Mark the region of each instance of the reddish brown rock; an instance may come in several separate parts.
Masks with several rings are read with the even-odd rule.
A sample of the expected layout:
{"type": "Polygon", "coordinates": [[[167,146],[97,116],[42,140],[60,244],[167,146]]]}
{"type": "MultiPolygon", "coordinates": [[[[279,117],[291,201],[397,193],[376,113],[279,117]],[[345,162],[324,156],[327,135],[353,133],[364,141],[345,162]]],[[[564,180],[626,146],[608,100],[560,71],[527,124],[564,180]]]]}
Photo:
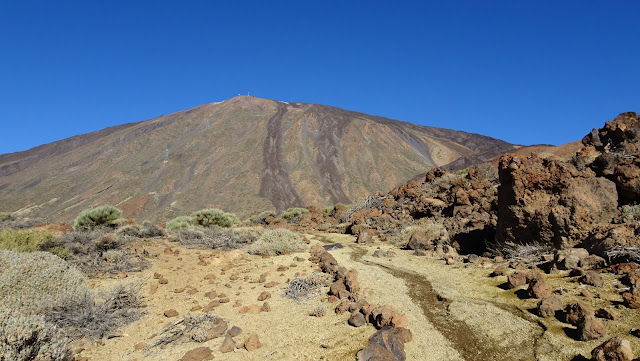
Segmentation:
{"type": "Polygon", "coordinates": [[[552,296],[543,299],[538,302],[537,307],[537,313],[542,317],[550,317],[555,315],[558,311],[562,310],[562,303],[559,298],[555,297],[556,296],[552,296]]]}
{"type": "Polygon", "coordinates": [[[612,320],[616,320],[618,317],[617,313],[614,312],[608,309],[602,308],[600,308],[595,311],[595,316],[600,318],[612,320]]]}
{"type": "Polygon", "coordinates": [[[252,351],[258,349],[262,347],[262,345],[260,342],[257,334],[251,334],[246,340],[244,344],[245,349],[248,351],[252,351]]]}
{"type": "Polygon", "coordinates": [[[505,265],[499,265],[501,266],[496,267],[492,273],[491,272],[490,277],[504,276],[507,272],[507,269],[505,265]]]}
{"type": "Polygon", "coordinates": [[[592,315],[588,315],[580,320],[577,326],[577,336],[578,340],[584,341],[588,341],[600,338],[606,336],[606,330],[604,324],[598,319],[592,315]]]}
{"type": "Polygon", "coordinates": [[[598,224],[610,222],[616,213],[618,204],[618,195],[615,184],[609,180],[595,175],[590,169],[578,170],[572,164],[548,158],[542,159],[536,156],[522,158],[509,154],[500,158],[499,165],[498,216],[496,240],[500,243],[513,242],[528,244],[540,242],[559,248],[570,248],[584,240],[592,229],[598,224]]]}
{"type": "Polygon", "coordinates": [[[224,340],[220,348],[221,353],[226,353],[231,352],[235,350],[236,346],[234,339],[231,336],[227,335],[224,340]]]}
{"type": "Polygon", "coordinates": [[[625,275],[621,280],[623,283],[629,286],[633,286],[640,285],[640,271],[632,271],[625,274],[625,275]]]}
{"type": "Polygon", "coordinates": [[[527,292],[528,296],[532,298],[542,299],[551,296],[551,291],[544,278],[533,279],[529,285],[527,292]]]}
{"type": "Polygon", "coordinates": [[[366,321],[362,313],[358,312],[353,312],[351,316],[348,320],[348,324],[354,327],[360,327],[364,325],[365,325],[366,321]]]}
{"type": "Polygon", "coordinates": [[[163,314],[164,314],[164,316],[169,318],[178,316],[178,312],[174,309],[168,309],[170,310],[165,310],[163,314]]]}
{"type": "Polygon", "coordinates": [[[508,276],[507,283],[507,287],[511,289],[514,288],[521,286],[526,284],[527,278],[525,273],[519,271],[515,271],[508,276]]]}
{"type": "Polygon", "coordinates": [[[564,316],[565,322],[573,325],[577,325],[582,319],[586,317],[594,314],[593,310],[590,307],[579,301],[572,301],[565,306],[564,316]]]}
{"type": "Polygon", "coordinates": [[[593,350],[591,354],[594,361],[631,361],[634,357],[629,341],[621,339],[622,338],[616,336],[608,340],[593,350]]]}
{"type": "Polygon", "coordinates": [[[585,284],[598,287],[602,286],[604,283],[602,276],[598,273],[594,271],[588,271],[586,274],[579,279],[579,282],[585,284]]]}
{"type": "Polygon", "coordinates": [[[611,268],[612,273],[614,273],[620,275],[626,274],[638,270],[638,266],[637,264],[632,262],[627,262],[629,263],[620,263],[612,265],[611,268]]]}
{"type": "Polygon", "coordinates": [[[268,299],[272,297],[271,296],[270,292],[264,291],[262,291],[257,300],[259,301],[263,301],[268,299]]]}
{"type": "Polygon", "coordinates": [[[184,361],[200,361],[211,360],[213,359],[212,350],[208,347],[199,347],[186,352],[185,355],[179,360],[184,361]]]}
{"type": "Polygon", "coordinates": [[[228,335],[232,337],[235,337],[241,334],[242,333],[242,329],[241,328],[237,326],[233,326],[228,332],[228,335]]]}

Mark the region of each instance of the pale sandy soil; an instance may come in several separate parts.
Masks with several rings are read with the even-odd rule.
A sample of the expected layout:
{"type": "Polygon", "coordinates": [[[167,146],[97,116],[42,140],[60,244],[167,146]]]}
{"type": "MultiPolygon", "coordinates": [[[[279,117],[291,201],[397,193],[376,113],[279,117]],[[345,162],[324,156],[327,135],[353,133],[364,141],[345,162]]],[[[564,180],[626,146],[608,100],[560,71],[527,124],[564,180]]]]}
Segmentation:
{"type": "MultiPolygon", "coordinates": [[[[336,315],[324,295],[299,303],[283,297],[283,288],[297,273],[304,276],[319,269],[308,260],[308,252],[268,258],[248,255],[244,249],[227,252],[188,249],[163,240],[156,240],[139,245],[158,258],[151,258],[152,267],[139,274],[132,273],[124,281],[144,281],[142,290],[147,306],[145,315],[138,321],[122,329],[112,338],[104,340],[104,345],[85,340],[75,346],[84,349],[79,355],[93,360],[178,360],[189,350],[203,346],[211,347],[215,360],[354,360],[356,351],[366,346],[367,340],[376,330],[370,325],[356,329],[346,324],[349,314],[336,315]],[[251,352],[242,349],[223,354],[219,350],[223,337],[201,343],[190,341],[172,343],[165,347],[137,350],[133,347],[141,341],[152,345],[154,337],[168,325],[188,314],[199,315],[202,311],[190,311],[194,305],[205,306],[210,300],[203,295],[212,290],[226,294],[230,300],[211,311],[244,331],[234,339],[241,344],[250,333],[256,333],[264,347],[251,352]],[[271,311],[242,315],[234,304],[239,299],[243,305],[263,304],[256,299],[262,291],[269,291],[271,311]],[[267,273],[266,282],[275,281],[279,284],[270,289],[257,281],[262,273],[267,273]],[[324,306],[327,311],[323,318],[308,315],[317,306],[324,306]],[[179,317],[167,318],[162,314],[167,308],[179,311],[179,317]],[[153,278],[155,271],[167,277],[168,283],[163,285],[153,278]],[[188,286],[198,290],[191,295],[174,291],[188,286]],[[163,253],[167,247],[180,251],[179,255],[163,253]],[[215,281],[205,280],[207,274],[215,274],[215,281]],[[288,270],[277,272],[277,266],[289,266],[288,270]],[[296,256],[305,259],[301,262],[295,261],[296,256]],[[229,279],[235,272],[238,280],[229,279]]],[[[358,270],[359,285],[365,289],[365,299],[372,304],[389,304],[408,317],[414,340],[405,345],[408,360],[568,360],[579,354],[588,356],[591,350],[605,340],[581,342],[570,339],[562,328],[572,328],[552,318],[542,319],[528,311],[535,306],[536,300],[518,298],[513,290],[503,290],[497,286],[506,281],[506,277],[488,278],[496,264],[463,264],[445,265],[443,261],[428,257],[418,257],[383,243],[367,246],[356,245],[352,236],[316,233],[307,235],[312,244],[341,243],[346,247],[331,251],[341,265],[358,270]],[[397,256],[389,259],[372,257],[372,252],[379,247],[384,250],[393,250],[397,256]]],[[[633,349],[640,350],[638,339],[627,335],[630,325],[640,325],[637,312],[623,308],[614,310],[621,316],[617,321],[604,321],[610,336],[621,335],[631,341],[633,349]]],[[[621,298],[613,291],[613,277],[604,275],[607,282],[603,288],[587,288],[601,298],[580,299],[594,307],[611,306],[611,301],[621,298]]],[[[561,298],[564,302],[579,298],[579,285],[559,276],[548,276],[548,280],[553,287],[564,287],[566,292],[561,298]]],[[[94,280],[98,290],[124,280],[94,280]]]]}

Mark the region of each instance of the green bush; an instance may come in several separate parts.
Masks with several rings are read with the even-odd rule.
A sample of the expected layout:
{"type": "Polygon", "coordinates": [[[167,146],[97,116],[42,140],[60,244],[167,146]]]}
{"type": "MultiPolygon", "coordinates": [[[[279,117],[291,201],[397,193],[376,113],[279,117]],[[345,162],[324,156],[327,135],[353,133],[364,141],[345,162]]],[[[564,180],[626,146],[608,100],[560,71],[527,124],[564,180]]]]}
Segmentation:
{"type": "Polygon", "coordinates": [[[99,227],[110,227],[115,225],[122,214],[122,211],[115,207],[107,205],[84,210],[77,217],[74,222],[73,230],[79,231],[92,230],[99,227]]]}
{"type": "Polygon", "coordinates": [[[0,249],[9,250],[19,252],[31,252],[43,250],[43,245],[49,244],[53,237],[52,233],[30,229],[24,230],[5,229],[0,231],[0,249]]]}
{"type": "Polygon", "coordinates": [[[0,277],[0,305],[11,305],[11,308],[29,314],[36,314],[72,302],[89,291],[86,284],[85,278],[81,272],[58,257],[49,253],[41,252],[24,253],[0,250],[0,270],[2,270],[2,277],[0,277]]]}
{"type": "Polygon", "coordinates": [[[306,247],[301,237],[297,234],[285,229],[277,228],[279,229],[268,230],[255,242],[249,246],[248,250],[249,254],[264,255],[268,254],[273,256],[287,254],[304,250],[306,247]]]}
{"type": "Polygon", "coordinates": [[[217,227],[227,228],[231,227],[240,223],[240,221],[236,215],[232,213],[227,213],[219,209],[213,208],[205,209],[196,212],[193,217],[196,224],[204,227],[219,226],[217,227]]]}
{"type": "Polygon", "coordinates": [[[281,216],[283,219],[290,220],[301,216],[304,214],[309,212],[307,209],[303,208],[295,207],[297,208],[290,208],[283,212],[282,212],[281,216]]]}
{"type": "Polygon", "coordinates": [[[10,212],[0,212],[0,221],[6,221],[12,218],[12,213],[10,212]]]}
{"type": "Polygon", "coordinates": [[[330,216],[332,212],[333,212],[335,207],[333,206],[327,206],[329,207],[325,207],[322,212],[324,217],[326,217],[330,216]]]}
{"type": "Polygon", "coordinates": [[[45,321],[43,315],[28,315],[22,314],[13,309],[0,308],[0,360],[25,361],[37,360],[48,361],[72,361],[74,358],[68,346],[68,340],[56,326],[45,321]]]}
{"type": "Polygon", "coordinates": [[[621,216],[620,216],[622,223],[631,222],[636,222],[640,221],[640,205],[626,205],[622,207],[621,216]]]}
{"type": "Polygon", "coordinates": [[[258,215],[253,216],[249,219],[251,223],[256,224],[263,224],[267,223],[265,221],[269,216],[273,216],[274,217],[278,215],[274,212],[269,210],[262,212],[258,215]]]}
{"type": "Polygon", "coordinates": [[[189,216],[179,216],[169,221],[166,225],[167,229],[171,231],[175,231],[180,229],[189,227],[195,224],[195,221],[193,217],[189,216]]]}

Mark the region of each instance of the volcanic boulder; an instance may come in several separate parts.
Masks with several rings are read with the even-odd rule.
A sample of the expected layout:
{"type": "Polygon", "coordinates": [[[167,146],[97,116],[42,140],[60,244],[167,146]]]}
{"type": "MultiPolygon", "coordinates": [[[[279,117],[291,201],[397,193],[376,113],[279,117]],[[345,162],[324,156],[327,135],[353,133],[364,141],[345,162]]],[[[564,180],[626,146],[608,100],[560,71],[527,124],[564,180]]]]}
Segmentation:
{"type": "Polygon", "coordinates": [[[500,158],[499,169],[500,186],[498,192],[498,219],[496,239],[501,243],[512,242],[527,244],[542,242],[558,248],[569,248],[583,241],[596,225],[610,222],[616,213],[618,200],[615,184],[607,179],[595,176],[594,172],[588,169],[580,171],[571,164],[551,159],[542,159],[535,155],[528,158],[519,158],[512,155],[506,155],[500,158]]]}

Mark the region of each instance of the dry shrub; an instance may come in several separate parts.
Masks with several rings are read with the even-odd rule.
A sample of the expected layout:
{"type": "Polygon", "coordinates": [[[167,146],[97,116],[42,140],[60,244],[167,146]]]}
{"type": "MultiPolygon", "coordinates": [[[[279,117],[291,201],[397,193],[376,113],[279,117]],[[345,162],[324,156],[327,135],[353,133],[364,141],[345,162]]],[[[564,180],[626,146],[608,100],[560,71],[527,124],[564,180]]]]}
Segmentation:
{"type": "Polygon", "coordinates": [[[209,249],[236,249],[241,248],[256,241],[258,232],[256,231],[248,231],[243,228],[239,229],[224,230],[218,227],[208,228],[201,228],[191,227],[177,230],[173,234],[181,244],[192,248],[209,249]]]}
{"type": "Polygon", "coordinates": [[[217,316],[209,314],[201,314],[203,315],[196,316],[188,315],[165,328],[157,337],[157,340],[147,347],[150,348],[162,345],[166,345],[178,341],[191,341],[202,342],[206,341],[206,335],[208,330],[223,319],[217,316]]]}
{"type": "Polygon", "coordinates": [[[553,251],[550,246],[539,242],[526,244],[519,244],[510,242],[500,244],[496,243],[487,245],[487,250],[495,255],[503,257],[508,260],[513,260],[523,262],[527,264],[537,264],[541,259],[542,255],[550,253],[553,251]]]}
{"type": "Polygon", "coordinates": [[[141,224],[135,224],[127,225],[120,227],[117,231],[117,233],[128,237],[139,238],[153,238],[165,236],[164,230],[155,224],[150,222],[145,221],[141,224]]]}
{"type": "Polygon", "coordinates": [[[26,315],[16,311],[15,309],[0,308],[0,360],[23,361],[39,360],[46,361],[70,361],[74,359],[68,345],[68,340],[61,331],[54,325],[45,321],[43,315],[26,315]]]}
{"type": "Polygon", "coordinates": [[[68,335],[74,338],[81,338],[87,336],[94,339],[105,337],[117,328],[137,320],[143,314],[140,310],[142,302],[139,293],[141,284],[137,283],[119,285],[105,293],[98,295],[88,292],[74,302],[65,304],[48,311],[46,317],[47,321],[65,329],[68,335]]]}
{"type": "Polygon", "coordinates": [[[298,302],[314,298],[317,296],[322,294],[322,287],[327,286],[331,280],[331,276],[323,273],[313,272],[305,278],[296,277],[290,281],[284,289],[284,296],[292,299],[298,302]]]}
{"type": "Polygon", "coordinates": [[[304,250],[306,247],[301,237],[297,234],[285,229],[280,228],[269,230],[263,233],[258,240],[249,246],[248,251],[250,254],[261,255],[272,255],[270,256],[282,255],[297,252],[304,250]]]}
{"type": "Polygon", "coordinates": [[[413,234],[418,231],[423,232],[427,235],[429,239],[439,239],[443,232],[446,232],[446,228],[443,224],[438,222],[429,221],[421,224],[416,224],[405,227],[399,231],[396,231],[389,239],[390,243],[394,245],[399,245],[403,246],[407,244],[413,234]]]}

